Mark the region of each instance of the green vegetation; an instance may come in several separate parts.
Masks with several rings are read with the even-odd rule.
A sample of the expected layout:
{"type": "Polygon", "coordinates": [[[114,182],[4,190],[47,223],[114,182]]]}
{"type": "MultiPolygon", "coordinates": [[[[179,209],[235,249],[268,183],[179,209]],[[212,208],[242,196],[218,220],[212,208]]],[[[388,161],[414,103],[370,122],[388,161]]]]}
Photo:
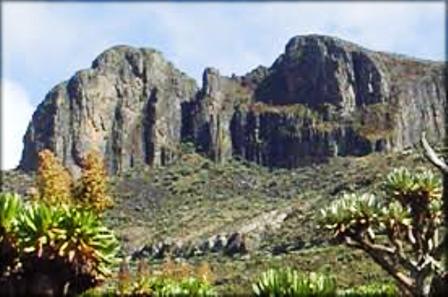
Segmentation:
{"type": "Polygon", "coordinates": [[[333,278],[322,274],[318,274],[314,272],[307,274],[300,273],[287,267],[286,269],[278,270],[271,269],[263,273],[253,286],[253,291],[256,296],[265,296],[263,297],[272,296],[285,297],[304,296],[332,296],[336,295],[336,284],[333,278]]]}
{"type": "Polygon", "coordinates": [[[92,213],[88,211],[63,205],[50,206],[45,203],[33,202],[23,203],[18,195],[0,194],[0,215],[2,222],[0,241],[2,248],[1,253],[2,273],[0,277],[0,289],[7,294],[13,290],[14,284],[21,284],[22,294],[44,294],[44,292],[51,292],[55,295],[63,295],[69,293],[78,293],[101,282],[111,274],[110,267],[114,262],[118,251],[118,242],[113,233],[92,213]]]}
{"type": "Polygon", "coordinates": [[[387,139],[394,135],[393,134],[395,130],[396,122],[395,124],[396,119],[395,118],[397,113],[396,109],[397,109],[394,105],[383,103],[378,103],[374,104],[368,105],[362,109],[355,113],[351,124],[353,125],[355,131],[361,136],[371,141],[375,141],[379,139],[387,139]]]}
{"type": "MultiPolygon", "coordinates": [[[[75,239],[59,254],[53,251],[61,247],[68,238],[89,238],[89,232],[68,230],[79,230],[96,222],[101,225],[101,220],[89,211],[63,206],[46,206],[40,202],[38,207],[17,197],[17,203],[11,202],[0,204],[3,209],[1,239],[2,286],[6,286],[5,279],[8,275],[26,275],[27,279],[35,279],[34,283],[48,284],[46,280],[38,279],[29,267],[51,267],[42,274],[47,276],[56,271],[65,278],[77,268],[86,272],[80,287],[67,286],[68,290],[79,292],[105,281],[101,286],[88,291],[89,296],[123,293],[156,296],[162,292],[182,292],[189,295],[204,291],[219,295],[247,295],[261,277],[261,271],[280,271],[287,267],[303,276],[313,271],[319,275],[331,275],[337,285],[337,295],[358,296],[364,294],[379,296],[398,289],[390,284],[394,279],[372,258],[361,250],[339,245],[326,230],[318,228],[319,210],[326,207],[333,201],[347,211],[336,214],[334,220],[344,217],[343,223],[332,223],[350,229],[352,220],[375,225],[375,212],[371,213],[371,208],[388,206],[388,212],[381,210],[380,215],[392,217],[398,222],[408,223],[409,215],[398,201],[398,192],[384,183],[384,177],[393,167],[417,168],[419,185],[431,190],[430,199],[436,201],[440,185],[435,177],[425,171],[429,166],[418,152],[405,152],[386,155],[374,154],[359,158],[332,158],[329,163],[288,170],[273,170],[246,162],[233,160],[225,163],[215,163],[196,154],[186,144],[178,160],[168,166],[147,169],[137,168],[111,178],[111,193],[114,198],[114,207],[106,210],[102,217],[109,229],[115,229],[122,244],[121,256],[129,255],[145,246],[169,239],[173,243],[188,243],[201,242],[217,234],[237,232],[262,223],[266,214],[274,211],[287,216],[276,226],[265,226],[247,234],[247,254],[226,255],[222,252],[212,252],[174,260],[176,268],[167,269],[166,259],[154,258],[128,259],[129,269],[120,268],[107,258],[98,261],[81,256],[75,239]],[[190,267],[198,267],[205,262],[212,276],[205,279],[190,271],[190,267]],[[14,208],[25,215],[20,215],[10,223],[14,208]],[[40,253],[44,256],[58,254],[51,261],[46,258],[38,259],[40,253]],[[30,226],[26,227],[28,220],[39,226],[34,232],[30,226]],[[141,262],[146,262],[148,273],[142,273],[141,262]],[[36,263],[46,260],[45,265],[35,265],[21,263],[36,263]],[[103,268],[88,263],[99,263],[104,263],[103,268]],[[19,234],[18,223],[25,225],[19,234]],[[364,211],[351,211],[350,206],[364,211]],[[83,212],[89,213],[90,219],[84,217],[83,212]],[[338,195],[348,199],[335,200],[338,195]],[[354,192],[369,193],[355,196],[354,192]]],[[[409,193],[416,189],[415,182],[405,182],[415,173],[401,169],[399,174],[391,175],[389,185],[395,184],[409,193]]],[[[14,173],[12,177],[6,176],[6,180],[13,178],[20,184],[32,186],[27,179],[19,180],[20,175],[14,173]]],[[[387,233],[374,234],[380,244],[387,243],[387,233]]]]}
{"type": "Polygon", "coordinates": [[[392,283],[370,283],[372,284],[363,285],[350,289],[344,290],[337,295],[344,297],[389,297],[398,296],[399,292],[396,286],[392,283]]]}
{"type": "Polygon", "coordinates": [[[441,260],[443,253],[443,247],[440,241],[439,231],[442,225],[441,194],[441,179],[428,170],[411,172],[405,168],[396,169],[387,176],[383,186],[383,199],[371,194],[348,194],[322,211],[322,225],[329,230],[336,239],[345,243],[349,246],[363,250],[379,265],[395,279],[402,290],[417,296],[429,296],[432,279],[436,276],[442,276],[444,272],[441,260]]]}
{"type": "Polygon", "coordinates": [[[134,272],[132,272],[126,260],[121,263],[119,272],[107,288],[98,288],[87,291],[83,296],[114,296],[118,295],[123,296],[159,296],[164,297],[185,296],[202,297],[217,296],[216,291],[209,281],[213,278],[212,272],[207,264],[203,263],[197,267],[193,267],[185,263],[179,263],[173,262],[170,258],[162,264],[159,270],[150,269],[145,261],[139,261],[134,272]]]}

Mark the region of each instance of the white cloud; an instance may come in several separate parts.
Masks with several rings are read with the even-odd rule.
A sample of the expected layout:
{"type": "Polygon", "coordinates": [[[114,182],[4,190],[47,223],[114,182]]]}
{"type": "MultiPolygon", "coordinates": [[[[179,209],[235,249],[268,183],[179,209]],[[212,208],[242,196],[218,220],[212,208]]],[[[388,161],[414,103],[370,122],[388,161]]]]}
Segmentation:
{"type": "Polygon", "coordinates": [[[29,97],[27,93],[20,84],[10,80],[3,80],[2,85],[2,116],[1,114],[2,126],[1,142],[2,148],[2,169],[10,169],[14,168],[18,165],[21,155],[23,147],[22,138],[25,133],[28,123],[31,119],[34,107],[31,105],[29,97]]]}

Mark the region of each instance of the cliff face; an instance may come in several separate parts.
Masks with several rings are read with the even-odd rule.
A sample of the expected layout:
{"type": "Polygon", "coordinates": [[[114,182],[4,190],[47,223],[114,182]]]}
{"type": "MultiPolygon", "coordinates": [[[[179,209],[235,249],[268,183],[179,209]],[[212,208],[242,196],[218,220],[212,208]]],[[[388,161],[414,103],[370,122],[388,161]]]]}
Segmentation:
{"type": "Polygon", "coordinates": [[[192,141],[200,152],[219,162],[235,156],[268,166],[291,168],[315,162],[321,162],[333,156],[363,155],[376,151],[400,150],[418,143],[421,131],[426,130],[429,138],[437,140],[446,134],[444,124],[447,106],[443,63],[422,61],[384,53],[370,51],[348,42],[327,36],[309,35],[291,38],[284,51],[269,69],[261,66],[243,76],[223,77],[217,69],[207,68],[204,72],[202,87],[199,91],[193,80],[175,68],[156,51],[126,47],[116,47],[106,51],[93,62],[91,69],[80,71],[74,77],[51,90],[35,113],[24,139],[25,146],[20,166],[24,170],[36,169],[37,152],[45,147],[53,150],[71,170],[76,172],[81,158],[88,149],[94,148],[104,153],[110,173],[119,172],[140,163],[152,165],[165,164],[174,157],[174,153],[182,141],[192,141]]]}
{"type": "Polygon", "coordinates": [[[224,140],[224,145],[202,137],[196,132],[196,143],[205,143],[212,147],[211,151],[220,151],[224,158],[231,154],[268,166],[291,168],[315,162],[321,162],[333,156],[362,155],[377,151],[401,150],[418,143],[422,131],[426,131],[433,140],[441,139],[445,135],[444,124],[446,109],[446,92],[444,82],[444,63],[422,61],[384,53],[370,51],[354,44],[335,38],[314,35],[293,37],[286,46],[285,51],[269,68],[260,67],[244,76],[230,79],[221,76],[215,71],[206,70],[201,95],[195,104],[203,119],[210,118],[201,127],[213,135],[222,130],[220,138],[224,140]],[[203,101],[218,103],[218,109],[209,109],[204,106],[203,101]],[[232,103],[222,104],[227,97],[233,98],[232,103]],[[231,148],[227,144],[227,139],[231,139],[231,148]]]}
{"type": "Polygon", "coordinates": [[[95,149],[104,154],[109,172],[118,172],[138,164],[164,164],[170,160],[169,148],[180,142],[181,114],[181,103],[194,97],[197,91],[195,82],[166,61],[159,52],[148,49],[136,49],[119,45],[104,52],[92,63],[92,68],[78,72],[67,82],[61,83],[49,92],[34,114],[24,139],[25,146],[20,167],[26,170],[36,169],[38,151],[44,148],[48,148],[55,152],[72,171],[77,171],[82,157],[89,149],[95,149]]]}

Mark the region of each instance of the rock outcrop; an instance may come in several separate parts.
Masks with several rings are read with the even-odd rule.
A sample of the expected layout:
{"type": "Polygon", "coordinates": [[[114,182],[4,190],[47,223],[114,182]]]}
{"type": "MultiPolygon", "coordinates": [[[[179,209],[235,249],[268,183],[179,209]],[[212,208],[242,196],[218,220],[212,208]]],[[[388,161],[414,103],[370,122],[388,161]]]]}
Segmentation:
{"type": "Polygon", "coordinates": [[[200,95],[191,104],[201,119],[201,125],[192,125],[195,142],[206,147],[209,154],[215,159],[227,158],[230,154],[271,167],[283,167],[290,168],[312,163],[325,161],[332,156],[360,156],[375,152],[401,150],[417,144],[423,131],[427,131],[432,140],[442,139],[446,132],[444,126],[447,106],[444,70],[444,64],[408,58],[393,54],[375,52],[336,38],[316,35],[293,37],[286,46],[285,51],[270,68],[260,67],[242,77],[223,77],[215,70],[206,70],[200,95]]]}
{"type": "Polygon", "coordinates": [[[207,238],[194,241],[184,241],[180,239],[168,239],[150,244],[146,244],[136,250],[132,251],[132,257],[136,259],[145,258],[152,258],[161,259],[169,255],[178,258],[189,258],[195,256],[199,256],[211,253],[219,253],[227,256],[242,255],[254,251],[261,241],[263,236],[267,230],[274,230],[280,228],[283,223],[293,212],[293,208],[287,208],[281,211],[277,210],[268,212],[254,218],[235,231],[225,233],[215,234],[207,238]]]}
{"type": "Polygon", "coordinates": [[[181,103],[192,99],[196,95],[197,87],[195,82],[164,59],[160,52],[150,49],[137,49],[125,46],[117,46],[105,51],[95,59],[90,69],[79,71],[67,82],[63,82],[51,90],[35,112],[24,139],[24,149],[20,167],[26,170],[34,170],[37,164],[37,154],[41,149],[48,148],[55,152],[71,170],[76,172],[85,153],[92,148],[104,154],[109,171],[115,173],[134,166],[138,163],[152,165],[170,162],[172,151],[181,140],[181,103]]]}
{"type": "Polygon", "coordinates": [[[256,162],[267,166],[290,168],[326,160],[334,156],[364,155],[377,151],[401,150],[417,144],[422,131],[427,131],[428,139],[439,140],[446,134],[444,126],[447,108],[444,63],[419,60],[388,53],[370,51],[352,43],[328,36],[308,35],[293,37],[287,44],[284,52],[269,68],[261,66],[243,76],[224,77],[216,69],[208,68],[204,71],[202,88],[198,89],[194,81],[167,62],[158,51],[120,46],[107,50],[94,61],[91,68],[79,72],[67,82],[62,83],[51,90],[35,113],[24,138],[24,148],[20,169],[35,170],[38,151],[46,147],[55,152],[72,171],[76,171],[85,152],[92,148],[104,153],[110,173],[120,172],[139,163],[151,165],[166,164],[175,157],[175,152],[181,142],[189,141],[195,144],[197,150],[216,161],[223,161],[233,156],[256,162]]]}

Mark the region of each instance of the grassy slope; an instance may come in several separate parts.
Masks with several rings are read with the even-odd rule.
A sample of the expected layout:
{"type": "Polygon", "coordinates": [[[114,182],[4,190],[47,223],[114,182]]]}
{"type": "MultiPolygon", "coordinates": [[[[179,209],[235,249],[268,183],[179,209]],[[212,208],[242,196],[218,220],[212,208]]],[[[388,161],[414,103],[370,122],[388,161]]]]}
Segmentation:
{"type": "MultiPolygon", "coordinates": [[[[360,158],[334,158],[329,163],[292,170],[271,170],[256,165],[233,161],[223,164],[215,164],[197,155],[184,155],[182,159],[168,167],[135,169],[113,178],[111,183],[117,205],[106,214],[107,223],[121,236],[125,249],[137,248],[144,244],[167,238],[190,240],[202,239],[217,233],[234,231],[268,211],[292,207],[294,210],[279,229],[266,231],[262,235],[262,241],[249,255],[230,257],[214,254],[188,259],[191,265],[206,261],[210,264],[215,274],[218,290],[228,294],[247,293],[254,278],[269,267],[293,266],[299,270],[329,272],[336,276],[339,286],[347,287],[372,281],[389,279],[387,275],[374,263],[360,252],[340,246],[326,244],[326,236],[317,228],[316,221],[317,210],[326,205],[345,191],[379,191],[380,182],[393,167],[405,166],[411,169],[421,166],[429,167],[418,152],[409,152],[385,155],[374,154],[360,158]]],[[[33,184],[32,178],[13,171],[3,173],[3,190],[13,190],[25,193],[27,188],[33,184]]],[[[156,270],[160,261],[151,260],[151,267],[156,270]]]]}
{"type": "MultiPolygon", "coordinates": [[[[294,211],[279,229],[265,232],[261,244],[248,255],[232,257],[214,254],[188,259],[190,263],[208,262],[214,270],[219,291],[233,294],[245,292],[250,289],[250,284],[257,275],[269,267],[292,266],[304,271],[323,271],[335,274],[339,285],[347,287],[372,281],[389,279],[387,275],[374,263],[360,252],[341,246],[333,246],[325,243],[326,236],[317,228],[316,221],[317,210],[326,205],[345,191],[380,191],[380,182],[393,167],[405,166],[411,169],[420,166],[429,167],[420,154],[407,152],[385,155],[374,154],[360,158],[334,158],[330,163],[292,170],[271,170],[255,165],[234,161],[223,164],[215,164],[196,155],[185,155],[183,159],[168,167],[131,171],[113,180],[117,206],[108,213],[108,221],[126,241],[126,245],[135,247],[169,237],[179,240],[195,240],[222,232],[235,230],[251,221],[255,217],[271,210],[293,207],[294,211]],[[293,249],[300,242],[301,249],[293,249]]],[[[153,260],[152,265],[156,270],[160,263],[153,260]]]]}

